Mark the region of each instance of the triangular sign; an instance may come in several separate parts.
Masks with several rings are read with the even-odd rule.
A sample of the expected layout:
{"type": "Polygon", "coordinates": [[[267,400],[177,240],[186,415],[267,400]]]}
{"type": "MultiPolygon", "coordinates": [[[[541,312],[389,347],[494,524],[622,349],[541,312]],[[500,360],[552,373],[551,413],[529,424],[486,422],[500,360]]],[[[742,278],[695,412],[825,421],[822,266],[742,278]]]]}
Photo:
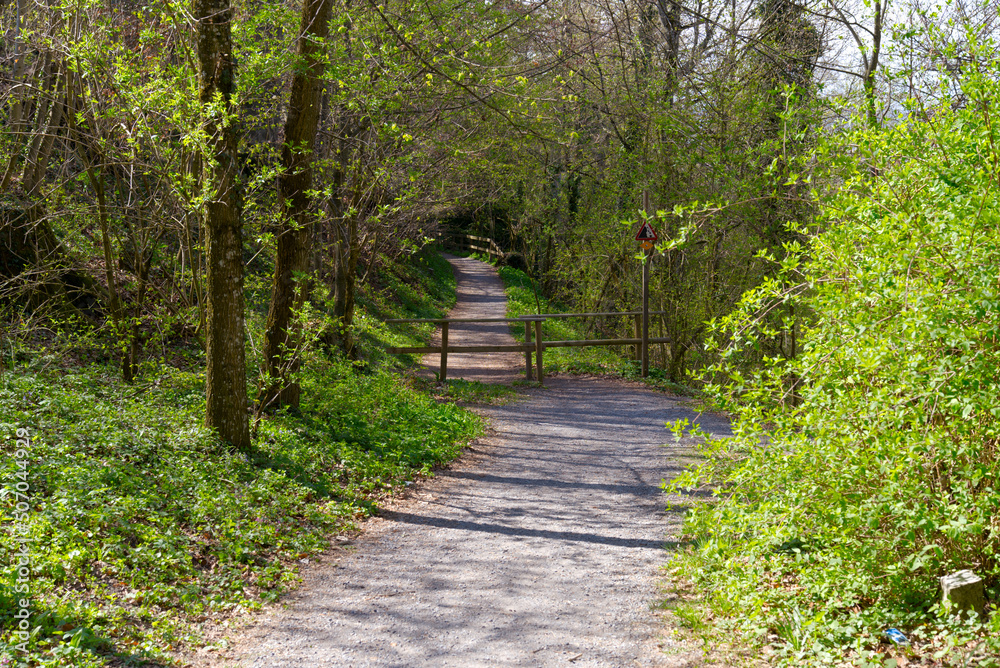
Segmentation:
{"type": "Polygon", "coordinates": [[[648,222],[644,222],[639,231],[635,236],[635,240],[640,241],[656,241],[658,237],[657,233],[648,222]]]}

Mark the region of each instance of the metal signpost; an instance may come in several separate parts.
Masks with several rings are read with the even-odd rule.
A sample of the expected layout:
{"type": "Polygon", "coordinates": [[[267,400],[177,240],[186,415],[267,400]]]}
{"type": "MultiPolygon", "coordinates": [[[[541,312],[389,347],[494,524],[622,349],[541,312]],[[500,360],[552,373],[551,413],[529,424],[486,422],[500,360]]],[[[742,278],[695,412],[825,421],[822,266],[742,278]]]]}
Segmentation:
{"type": "MultiPolygon", "coordinates": [[[[644,222],[634,238],[639,241],[644,252],[642,282],[642,317],[641,372],[642,377],[648,377],[649,361],[649,280],[650,252],[658,236],[656,231],[649,222],[644,222]]],[[[647,211],[648,209],[648,195],[645,196],[647,211]]]]}

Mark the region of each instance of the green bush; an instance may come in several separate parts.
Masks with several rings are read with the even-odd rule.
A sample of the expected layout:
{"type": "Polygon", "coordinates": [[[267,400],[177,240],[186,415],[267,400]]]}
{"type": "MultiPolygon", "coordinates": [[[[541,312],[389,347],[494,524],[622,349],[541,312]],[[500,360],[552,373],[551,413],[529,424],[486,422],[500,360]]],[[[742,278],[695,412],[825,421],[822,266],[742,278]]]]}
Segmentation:
{"type": "MultiPolygon", "coordinates": [[[[747,295],[740,311],[718,325],[716,338],[723,361],[706,375],[716,406],[734,414],[735,438],[705,442],[706,464],[682,477],[677,486],[718,485],[718,500],[694,510],[686,524],[697,545],[688,573],[707,588],[718,612],[749,641],[771,642],[781,665],[830,665],[866,661],[887,627],[896,626],[913,635],[915,652],[976,658],[978,665],[998,665],[1000,614],[981,625],[960,623],[940,610],[937,577],[965,567],[984,577],[993,601],[1000,592],[1000,394],[997,390],[1000,365],[1000,137],[994,117],[1000,103],[997,70],[966,76],[966,104],[953,111],[950,100],[935,109],[910,108],[910,119],[882,132],[858,132],[845,139],[852,175],[823,205],[826,229],[805,251],[791,244],[782,277],[747,295]],[[738,361],[765,337],[781,334],[758,326],[767,320],[761,315],[791,301],[813,319],[802,324],[805,343],[797,359],[770,359],[759,373],[748,372],[738,361]]],[[[825,147],[819,159],[830,161],[837,147],[825,147]]]]}

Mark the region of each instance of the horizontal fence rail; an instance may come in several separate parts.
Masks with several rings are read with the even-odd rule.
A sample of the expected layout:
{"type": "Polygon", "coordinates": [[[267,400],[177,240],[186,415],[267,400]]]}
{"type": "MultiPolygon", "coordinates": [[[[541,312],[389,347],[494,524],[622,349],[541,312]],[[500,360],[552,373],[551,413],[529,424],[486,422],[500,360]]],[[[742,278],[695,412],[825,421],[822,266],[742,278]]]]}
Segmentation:
{"type": "Polygon", "coordinates": [[[448,232],[441,236],[447,245],[461,251],[473,251],[485,254],[494,258],[502,258],[506,255],[493,239],[456,232],[448,232]]]}
{"type": "MultiPolygon", "coordinates": [[[[440,354],[439,381],[447,380],[447,354],[474,354],[504,352],[525,352],[526,379],[532,380],[532,352],[535,353],[535,366],[538,383],[543,383],[543,356],[545,348],[633,345],[633,360],[643,360],[644,376],[649,343],[662,344],[670,343],[670,338],[649,338],[642,325],[643,311],[601,312],[532,314],[511,318],[426,318],[392,319],[384,321],[389,324],[407,324],[430,323],[441,327],[441,344],[436,346],[387,347],[386,352],[392,354],[440,354]],[[597,318],[602,317],[632,317],[634,324],[633,337],[628,338],[545,341],[543,337],[542,326],[546,319],[587,318],[597,318]],[[454,323],[503,323],[524,323],[525,330],[524,343],[511,345],[449,345],[449,326],[454,323]]],[[[504,258],[506,254],[493,239],[449,230],[438,233],[438,240],[449,246],[465,251],[476,251],[495,258],[504,258]]],[[[645,315],[665,315],[667,311],[647,311],[645,315]]]]}
{"type": "MultiPolygon", "coordinates": [[[[621,338],[617,339],[598,339],[551,341],[543,341],[544,348],[628,345],[641,345],[641,338],[621,338]]],[[[536,347],[534,344],[505,344],[503,345],[481,345],[464,346],[448,345],[447,353],[509,352],[527,352],[534,351],[536,347]]],[[[412,347],[390,347],[385,350],[391,354],[434,354],[442,351],[442,346],[414,346],[412,347]]],[[[670,343],[668,338],[650,338],[649,343],[670,343]]]]}
{"type": "Polygon", "coordinates": [[[388,319],[383,322],[390,324],[417,323],[434,323],[438,324],[445,323],[482,323],[513,322],[530,321],[538,319],[545,320],[544,316],[529,315],[525,316],[510,318],[423,318],[401,319],[388,319]]]}
{"type": "MultiPolygon", "coordinates": [[[[439,381],[447,380],[447,354],[467,354],[509,352],[525,352],[526,380],[533,380],[531,352],[535,353],[534,366],[539,384],[543,382],[543,356],[545,348],[634,345],[634,358],[639,359],[644,339],[639,335],[641,311],[626,312],[572,313],[527,315],[513,318],[419,318],[386,320],[386,324],[406,324],[429,323],[441,326],[441,345],[426,346],[387,347],[386,352],[390,354],[440,354],[439,381]],[[543,337],[542,326],[546,319],[597,317],[622,317],[631,316],[635,318],[635,336],[631,338],[563,340],[546,341],[543,337]],[[524,344],[482,345],[452,345],[448,343],[450,325],[454,323],[525,323],[525,340],[524,344]]],[[[670,343],[670,338],[648,338],[645,343],[670,343]]],[[[666,311],[650,312],[659,316],[666,311]]]]}
{"type": "MultiPolygon", "coordinates": [[[[596,312],[574,313],[550,313],[527,316],[522,317],[545,318],[550,318],[557,319],[561,318],[604,317],[633,316],[641,316],[643,311],[631,311],[627,312],[596,312]]],[[[650,311],[648,315],[664,315],[668,311],[650,311]]]]}

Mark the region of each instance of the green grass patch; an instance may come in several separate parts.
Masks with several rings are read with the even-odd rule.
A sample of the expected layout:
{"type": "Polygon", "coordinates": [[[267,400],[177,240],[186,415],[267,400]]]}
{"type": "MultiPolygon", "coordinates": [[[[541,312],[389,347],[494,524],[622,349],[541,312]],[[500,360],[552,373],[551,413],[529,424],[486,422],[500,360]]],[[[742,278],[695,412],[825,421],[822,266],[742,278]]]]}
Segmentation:
{"type": "MultiPolygon", "coordinates": [[[[544,359],[545,373],[557,372],[624,375],[632,364],[620,352],[606,346],[580,348],[551,348],[545,350],[544,359]]],[[[523,272],[512,267],[500,266],[498,272],[507,292],[507,317],[517,317],[539,313],[559,313],[572,311],[562,305],[551,302],[537,290],[529,276],[523,272]]],[[[600,337],[588,328],[588,323],[576,318],[547,319],[543,324],[543,335],[546,340],[567,340],[600,337]]],[[[524,326],[516,323],[510,330],[519,343],[524,341],[524,326]]]]}
{"type": "Polygon", "coordinates": [[[438,400],[480,405],[504,405],[516,399],[516,392],[514,388],[506,385],[491,384],[461,379],[448,380],[442,383],[420,378],[413,378],[411,381],[414,387],[431,394],[438,400]]]}
{"type": "Polygon", "coordinates": [[[359,291],[358,300],[359,309],[355,319],[355,331],[362,358],[375,365],[387,365],[397,368],[407,367],[419,362],[420,355],[389,356],[383,352],[386,346],[412,346],[425,345],[437,328],[431,323],[415,323],[386,325],[384,320],[415,318],[443,318],[456,303],[456,280],[450,264],[439,254],[424,251],[415,255],[406,263],[386,263],[384,270],[372,275],[369,284],[359,291]]]}

